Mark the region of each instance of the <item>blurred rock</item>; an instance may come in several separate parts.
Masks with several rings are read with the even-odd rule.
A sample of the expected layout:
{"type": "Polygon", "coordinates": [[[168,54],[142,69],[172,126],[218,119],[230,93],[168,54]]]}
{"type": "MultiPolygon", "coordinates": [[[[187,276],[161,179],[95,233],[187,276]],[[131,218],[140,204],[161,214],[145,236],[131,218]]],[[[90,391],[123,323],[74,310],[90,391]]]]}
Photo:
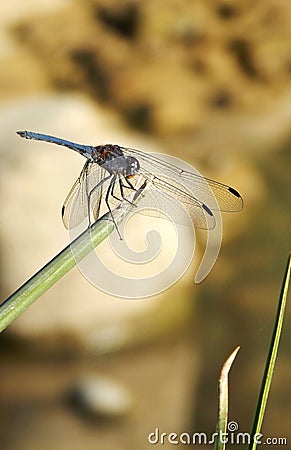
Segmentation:
{"type": "Polygon", "coordinates": [[[181,334],[171,341],[161,345],[157,344],[101,358],[56,358],[56,354],[48,358],[43,351],[33,357],[27,355],[23,350],[15,355],[1,353],[0,388],[0,401],[3,406],[0,410],[0,424],[1,446],[7,450],[60,449],[94,449],[99,450],[110,449],[125,450],[148,449],[147,437],[150,431],[154,431],[157,425],[163,430],[185,431],[196,400],[196,390],[198,379],[200,354],[181,334]]]}
{"type": "Polygon", "coordinates": [[[72,406],[83,413],[84,415],[101,419],[110,419],[121,418],[129,413],[133,405],[133,400],[132,396],[126,388],[119,383],[106,377],[96,376],[91,376],[79,380],[72,390],[70,397],[72,406]]]}

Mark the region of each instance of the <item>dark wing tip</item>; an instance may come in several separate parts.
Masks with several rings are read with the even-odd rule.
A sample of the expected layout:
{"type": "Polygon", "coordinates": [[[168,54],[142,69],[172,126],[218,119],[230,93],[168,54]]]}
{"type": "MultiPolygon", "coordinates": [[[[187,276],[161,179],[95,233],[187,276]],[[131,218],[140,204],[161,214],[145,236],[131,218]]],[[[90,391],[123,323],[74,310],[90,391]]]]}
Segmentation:
{"type": "Polygon", "coordinates": [[[231,187],[228,187],[228,189],[232,194],[241,199],[242,199],[242,198],[238,191],[235,189],[231,187]]]}
{"type": "Polygon", "coordinates": [[[243,208],[244,204],[243,199],[239,192],[235,189],[231,187],[228,187],[229,192],[231,193],[240,200],[240,205],[238,206],[238,210],[241,210],[243,208]]]}
{"type": "Polygon", "coordinates": [[[209,209],[204,203],[201,205],[204,210],[212,217],[213,217],[213,214],[211,210],[210,211],[210,207],[209,209]]]}
{"type": "Polygon", "coordinates": [[[61,216],[63,220],[64,217],[65,209],[65,205],[63,205],[61,209],[61,216]]]}
{"type": "Polygon", "coordinates": [[[215,228],[216,224],[216,223],[213,212],[211,210],[206,204],[202,203],[201,206],[203,210],[207,213],[207,215],[211,217],[211,219],[210,219],[206,217],[206,224],[202,225],[204,226],[198,227],[207,230],[211,230],[215,228]]]}

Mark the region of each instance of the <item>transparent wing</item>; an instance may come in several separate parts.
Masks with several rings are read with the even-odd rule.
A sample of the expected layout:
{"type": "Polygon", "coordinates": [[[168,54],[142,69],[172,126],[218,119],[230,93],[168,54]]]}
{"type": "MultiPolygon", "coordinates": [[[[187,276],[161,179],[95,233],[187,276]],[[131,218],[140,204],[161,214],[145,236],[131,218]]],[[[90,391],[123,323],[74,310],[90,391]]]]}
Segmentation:
{"type": "Polygon", "coordinates": [[[103,184],[101,182],[105,176],[105,170],[100,167],[96,164],[92,164],[87,160],[78,178],[71,189],[65,200],[62,210],[62,217],[65,228],[70,229],[80,225],[83,220],[88,217],[88,222],[89,224],[90,210],[93,210],[93,216],[96,221],[99,215],[103,184]],[[90,198],[90,206],[89,203],[89,193],[92,191],[90,198]],[[99,188],[95,187],[100,183],[99,188]]]}
{"type": "Polygon", "coordinates": [[[234,188],[219,182],[206,178],[194,173],[184,170],[149,153],[147,154],[134,149],[122,147],[123,154],[133,156],[139,160],[141,170],[149,179],[151,174],[155,176],[155,185],[161,189],[165,189],[172,197],[182,198],[190,205],[191,201],[188,196],[192,197],[194,211],[197,211],[197,208],[205,206],[212,210],[217,210],[228,212],[240,211],[243,206],[243,201],[241,196],[234,188]],[[186,198],[180,193],[184,191],[188,194],[186,198]],[[173,184],[170,192],[169,184],[173,184]],[[215,202],[213,196],[215,197],[215,202]]]}
{"type": "Polygon", "coordinates": [[[146,172],[140,172],[133,183],[137,189],[141,182],[146,183],[146,187],[143,191],[141,199],[139,199],[136,212],[144,215],[168,219],[184,225],[189,225],[189,217],[196,228],[204,229],[214,229],[216,222],[213,214],[209,207],[198,200],[175,180],[162,176],[158,177],[151,175],[146,172]]]}

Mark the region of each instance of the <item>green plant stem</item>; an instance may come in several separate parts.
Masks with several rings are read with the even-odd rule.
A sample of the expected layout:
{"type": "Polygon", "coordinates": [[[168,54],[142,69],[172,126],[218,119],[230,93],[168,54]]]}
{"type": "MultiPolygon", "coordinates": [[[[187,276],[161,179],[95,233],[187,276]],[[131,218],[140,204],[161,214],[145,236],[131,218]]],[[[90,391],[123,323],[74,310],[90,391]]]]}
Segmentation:
{"type": "Polygon", "coordinates": [[[287,300],[288,289],[290,280],[291,254],[289,254],[288,260],[283,280],[277,311],[273,332],[270,345],[269,353],[267,359],[258,400],[258,402],[251,434],[251,442],[248,450],[255,450],[257,446],[257,442],[254,442],[254,437],[260,434],[269,393],[275,365],[281,335],[284,316],[287,300]]]}
{"type": "MultiPolygon", "coordinates": [[[[112,232],[114,228],[113,222],[109,213],[107,213],[79,236],[69,245],[65,248],[42,268],[26,282],[14,293],[0,305],[0,333],[14,320],[45,292],[61,278],[81,260],[88,254],[112,232]]],[[[129,208],[118,208],[114,211],[117,224],[129,213],[129,208]]]]}

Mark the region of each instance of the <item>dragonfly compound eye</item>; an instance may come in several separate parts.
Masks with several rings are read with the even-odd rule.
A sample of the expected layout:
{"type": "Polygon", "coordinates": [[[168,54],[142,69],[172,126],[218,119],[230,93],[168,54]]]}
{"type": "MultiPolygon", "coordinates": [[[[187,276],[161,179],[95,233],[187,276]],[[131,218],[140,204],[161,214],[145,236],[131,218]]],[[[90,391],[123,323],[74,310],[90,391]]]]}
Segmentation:
{"type": "Polygon", "coordinates": [[[132,176],[138,173],[139,169],[140,169],[140,165],[137,159],[131,156],[127,156],[126,159],[126,176],[132,176]]]}

